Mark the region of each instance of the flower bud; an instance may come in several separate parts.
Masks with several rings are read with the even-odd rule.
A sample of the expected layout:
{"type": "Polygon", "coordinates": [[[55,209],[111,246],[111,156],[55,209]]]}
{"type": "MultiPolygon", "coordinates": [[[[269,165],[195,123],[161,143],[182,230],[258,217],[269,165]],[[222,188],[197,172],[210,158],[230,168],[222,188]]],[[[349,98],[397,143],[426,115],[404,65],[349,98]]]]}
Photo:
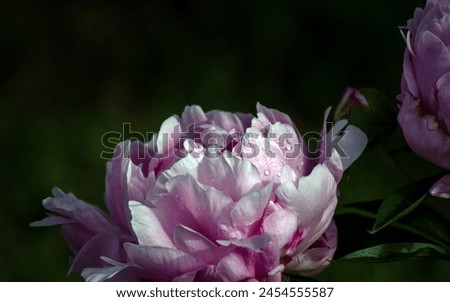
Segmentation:
{"type": "Polygon", "coordinates": [[[363,88],[359,89],[348,87],[345,91],[343,96],[335,112],[335,121],[345,118],[352,124],[360,128],[368,137],[369,145],[374,145],[385,142],[390,136],[395,125],[395,108],[393,104],[385,94],[378,90],[370,88],[363,88]]]}

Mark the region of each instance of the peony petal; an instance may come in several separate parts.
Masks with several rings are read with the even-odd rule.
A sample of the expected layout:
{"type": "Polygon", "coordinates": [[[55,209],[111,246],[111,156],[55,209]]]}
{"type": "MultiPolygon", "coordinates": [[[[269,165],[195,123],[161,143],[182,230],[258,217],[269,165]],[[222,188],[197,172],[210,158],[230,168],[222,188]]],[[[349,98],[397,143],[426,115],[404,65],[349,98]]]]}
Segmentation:
{"type": "Polygon", "coordinates": [[[264,219],[263,226],[263,232],[270,235],[272,239],[271,242],[271,246],[276,249],[280,250],[289,243],[297,230],[298,222],[297,214],[291,210],[285,209],[281,209],[274,212],[264,219]]]}
{"type": "MultiPolygon", "coordinates": [[[[363,131],[356,127],[352,125],[348,125],[345,129],[344,134],[341,139],[338,143],[339,147],[339,151],[343,151],[343,154],[339,154],[341,158],[342,162],[342,166],[345,171],[362,153],[367,145],[368,141],[367,137],[363,131]]],[[[333,147],[331,144],[326,147],[333,147]]],[[[331,150],[329,150],[328,154],[331,154],[331,150]]]]}
{"type": "Polygon", "coordinates": [[[324,234],[308,249],[304,252],[301,252],[295,255],[292,260],[287,266],[287,270],[304,276],[312,276],[322,271],[330,264],[337,247],[337,228],[333,219],[324,234]]]}
{"type": "Polygon", "coordinates": [[[279,183],[291,182],[296,183],[298,180],[299,176],[295,170],[293,169],[288,165],[283,165],[283,166],[280,173],[281,173],[279,177],[279,183]]]}
{"type": "Polygon", "coordinates": [[[276,267],[270,271],[269,270],[268,275],[272,277],[270,281],[273,282],[281,282],[281,275],[285,267],[284,265],[280,264],[280,265],[276,267]]]}
{"type": "Polygon", "coordinates": [[[37,221],[30,223],[30,226],[33,227],[42,227],[58,225],[62,224],[66,224],[72,222],[72,220],[68,218],[60,216],[50,216],[38,221],[37,221]]]}
{"type": "Polygon", "coordinates": [[[104,256],[114,259],[120,260],[122,258],[121,249],[121,242],[117,236],[112,234],[103,233],[99,233],[83,246],[75,257],[70,268],[69,273],[73,271],[80,274],[82,270],[87,267],[91,267],[95,268],[104,266],[101,257],[104,256]]]}
{"type": "Polygon", "coordinates": [[[159,194],[166,193],[167,191],[166,185],[169,180],[178,176],[190,174],[196,177],[197,172],[196,170],[198,166],[198,163],[189,153],[186,157],[181,159],[175,163],[174,163],[172,167],[161,174],[156,181],[154,189],[148,192],[146,199],[151,201],[151,195],[155,194],[159,194]]]}
{"type": "Polygon", "coordinates": [[[172,116],[165,120],[162,124],[157,136],[156,140],[157,150],[158,154],[163,154],[169,156],[168,152],[174,149],[174,146],[178,146],[180,142],[179,140],[181,137],[181,132],[180,121],[178,116],[172,116]]]}
{"type": "Polygon", "coordinates": [[[415,153],[425,159],[435,164],[444,168],[450,169],[450,138],[443,130],[434,116],[430,115],[424,115],[421,111],[421,101],[414,99],[408,94],[407,97],[403,100],[398,117],[398,121],[403,131],[406,140],[415,153]]]}
{"type": "Polygon", "coordinates": [[[440,39],[434,34],[428,31],[421,34],[419,43],[416,50],[419,59],[413,60],[416,78],[420,86],[421,95],[421,99],[429,110],[434,113],[438,113],[438,105],[436,97],[435,99],[436,84],[439,79],[450,70],[450,52],[440,39]],[[430,60],[433,60],[433,64],[430,64],[430,60]]]}
{"type": "Polygon", "coordinates": [[[129,281],[127,282],[135,281],[139,281],[139,277],[133,269],[129,265],[125,263],[121,263],[107,257],[102,256],[100,259],[111,266],[99,268],[86,268],[81,272],[81,276],[88,282],[118,281],[129,281]]]}
{"type": "Polygon", "coordinates": [[[429,191],[430,194],[437,197],[446,198],[450,198],[450,174],[447,174],[441,178],[433,185],[429,191]]]}
{"type": "Polygon", "coordinates": [[[336,192],[337,186],[333,176],[325,166],[321,165],[317,165],[313,170],[310,175],[300,178],[298,188],[295,188],[294,183],[285,183],[280,185],[277,190],[276,194],[281,204],[296,211],[298,215],[299,227],[309,229],[306,237],[299,248],[306,248],[321,236],[332,219],[337,202],[336,192]]]}
{"type": "Polygon", "coordinates": [[[198,180],[202,183],[213,187],[229,196],[234,200],[238,200],[247,193],[262,189],[261,177],[257,169],[251,163],[244,160],[233,155],[228,152],[224,152],[221,157],[213,158],[209,158],[205,157],[200,163],[198,169],[198,180]]]}
{"type": "Polygon", "coordinates": [[[127,141],[117,145],[115,153],[111,161],[107,163],[106,181],[106,195],[105,193],[106,204],[113,220],[122,228],[131,232],[130,217],[130,212],[128,206],[128,202],[130,199],[130,193],[141,201],[144,201],[145,191],[145,177],[148,173],[148,167],[150,160],[150,148],[139,141],[127,141]]]}
{"type": "Polygon", "coordinates": [[[330,197],[335,196],[336,192],[336,183],[332,175],[327,168],[322,165],[317,165],[313,170],[309,176],[300,178],[298,188],[296,188],[292,182],[281,184],[277,189],[276,194],[282,203],[289,208],[294,208],[299,215],[299,221],[301,226],[308,226],[318,213],[322,213],[324,208],[325,208],[329,205],[330,197]]]}
{"type": "Polygon", "coordinates": [[[292,121],[290,117],[286,114],[274,109],[270,109],[264,106],[258,102],[256,108],[257,106],[257,112],[260,113],[264,114],[264,115],[271,124],[276,124],[274,123],[280,122],[295,127],[295,125],[292,121]]]}
{"type": "Polygon", "coordinates": [[[226,131],[229,132],[233,130],[239,133],[244,133],[244,129],[241,121],[239,117],[235,114],[228,112],[221,111],[217,110],[213,110],[206,113],[207,116],[214,121],[215,124],[226,131]]]}
{"type": "Polygon", "coordinates": [[[124,177],[125,173],[126,165],[128,164],[128,160],[123,160],[120,158],[118,159],[114,159],[107,163],[106,186],[106,197],[105,195],[106,202],[109,212],[114,220],[121,226],[126,229],[130,229],[129,220],[130,216],[129,209],[125,206],[128,198],[127,190],[126,177],[124,177]]]}
{"type": "Polygon", "coordinates": [[[331,158],[326,159],[323,163],[323,165],[327,167],[330,172],[331,172],[335,179],[336,183],[339,183],[342,177],[343,172],[344,168],[343,167],[342,160],[338,153],[335,149],[333,149],[331,158]]]}
{"type": "Polygon", "coordinates": [[[247,128],[251,127],[251,124],[254,117],[252,114],[248,113],[242,113],[238,112],[234,114],[236,114],[240,120],[243,126],[244,131],[241,133],[244,133],[247,128]]]}
{"type": "Polygon", "coordinates": [[[127,165],[126,178],[126,182],[128,185],[128,198],[138,201],[142,203],[145,202],[145,197],[147,190],[145,186],[146,180],[142,172],[141,168],[135,165],[128,159],[127,165]]]}
{"type": "Polygon", "coordinates": [[[271,196],[273,185],[272,183],[269,183],[262,191],[258,192],[251,192],[241,198],[235,205],[231,211],[230,216],[231,214],[232,224],[236,226],[248,226],[254,223],[261,218],[271,196]]]}
{"type": "MultiPolygon", "coordinates": [[[[43,206],[48,210],[58,214],[66,218],[72,222],[77,223],[90,230],[97,232],[107,231],[112,229],[112,225],[111,225],[103,212],[95,206],[89,204],[77,198],[72,193],[66,194],[58,188],[54,188],[53,192],[57,197],[52,197],[46,198],[43,202],[43,206]]],[[[55,222],[56,218],[52,218],[51,221],[55,222]]]]}
{"type": "Polygon", "coordinates": [[[246,257],[237,253],[230,253],[221,260],[218,264],[216,268],[216,276],[222,281],[231,282],[242,281],[246,279],[251,278],[255,275],[254,268],[247,266],[248,257],[246,257]]]}
{"type": "Polygon", "coordinates": [[[141,246],[130,243],[125,243],[124,246],[130,264],[140,268],[147,272],[145,278],[151,281],[171,281],[178,276],[197,270],[200,267],[193,257],[181,251],[162,247],[153,247],[141,246]]]}
{"type": "MultiPolygon", "coordinates": [[[[329,133],[327,133],[328,118],[331,111],[331,106],[325,110],[323,119],[322,128],[320,134],[320,141],[317,149],[319,152],[319,158],[318,158],[309,152],[309,148],[307,146],[308,152],[307,159],[311,159],[305,162],[304,171],[303,175],[309,175],[314,167],[318,164],[323,162],[326,156],[327,149],[327,145],[329,140],[328,136],[331,136],[331,133],[336,133],[336,130],[339,126],[341,122],[336,123],[329,133]]],[[[346,121],[345,119],[341,121],[346,121]]]]}
{"type": "Polygon", "coordinates": [[[244,239],[222,240],[216,240],[216,242],[225,247],[232,245],[252,250],[256,252],[260,252],[263,250],[262,249],[266,248],[271,241],[271,236],[268,234],[261,234],[263,235],[258,235],[250,237],[244,239]]]}
{"type": "MultiPolygon", "coordinates": [[[[407,89],[411,93],[416,97],[420,97],[420,92],[416,78],[413,65],[412,62],[414,54],[407,47],[408,51],[405,51],[403,61],[403,85],[406,85],[407,89]]],[[[410,32],[408,32],[408,37],[410,37],[410,32]]],[[[406,90],[402,88],[402,92],[406,90]]]]}
{"type": "MultiPolygon", "coordinates": [[[[129,266],[125,265],[123,266],[114,266],[99,268],[86,268],[81,272],[81,276],[85,279],[86,282],[102,282],[107,281],[115,276],[129,266]]],[[[132,281],[128,279],[127,279],[126,281],[132,281]]]]}
{"type": "Polygon", "coordinates": [[[235,191],[234,197],[239,197],[232,200],[237,200],[246,194],[250,192],[257,191],[261,190],[263,187],[260,176],[255,166],[248,162],[238,157],[232,155],[227,153],[223,156],[230,166],[233,176],[233,181],[234,189],[231,187],[226,188],[230,191],[233,190],[235,191]]]}
{"type": "Polygon", "coordinates": [[[155,204],[156,208],[151,210],[157,215],[159,220],[164,222],[163,226],[167,234],[173,234],[175,228],[179,223],[202,234],[211,240],[215,240],[218,236],[217,223],[218,218],[226,207],[233,204],[232,200],[221,192],[209,187],[205,187],[200,184],[190,175],[185,175],[170,179],[167,184],[167,189],[168,193],[155,197],[155,204]]]}
{"type": "Polygon", "coordinates": [[[304,167],[307,161],[308,152],[306,144],[304,144],[302,137],[298,137],[298,131],[293,127],[287,124],[283,124],[278,122],[270,126],[268,136],[272,142],[276,144],[277,148],[271,148],[272,152],[276,154],[275,156],[279,156],[278,161],[279,164],[283,165],[287,163],[295,169],[298,170],[301,175],[305,174],[304,167]],[[278,149],[282,150],[281,155],[282,156],[278,155],[278,149]]]}
{"type": "Polygon", "coordinates": [[[132,227],[135,234],[139,242],[139,244],[149,246],[155,246],[171,248],[175,248],[175,245],[166,233],[161,225],[161,223],[155,215],[150,208],[136,201],[130,201],[129,205],[132,217],[131,222],[132,227]]]}
{"type": "Polygon", "coordinates": [[[296,131],[291,125],[279,122],[275,122],[277,123],[272,124],[269,129],[268,136],[271,140],[275,141],[277,144],[282,145],[287,143],[292,145],[296,144],[300,144],[301,138],[298,137],[296,131]]]}
{"type": "Polygon", "coordinates": [[[437,116],[438,120],[442,123],[441,127],[445,129],[448,135],[450,132],[450,72],[445,73],[437,82],[437,86],[439,105],[439,109],[437,112],[437,116]]]}
{"type": "Polygon", "coordinates": [[[282,131],[283,125],[278,125],[275,130],[280,133],[270,132],[270,127],[268,133],[269,139],[262,135],[256,130],[252,128],[248,129],[246,134],[243,139],[241,144],[238,144],[236,149],[234,150],[235,154],[254,165],[257,169],[260,176],[261,180],[264,185],[270,182],[274,182],[276,184],[280,183],[281,172],[284,166],[288,165],[299,174],[303,174],[303,167],[306,158],[302,149],[302,144],[298,143],[298,138],[293,137],[289,138],[289,132],[284,137],[282,131]]]}
{"type": "Polygon", "coordinates": [[[194,106],[186,106],[183,113],[182,112],[181,121],[183,128],[183,130],[185,130],[190,126],[197,126],[204,122],[208,121],[208,119],[201,107],[197,105],[192,105],[194,106]]]}
{"type": "Polygon", "coordinates": [[[193,282],[197,274],[198,270],[194,270],[196,271],[189,272],[176,277],[171,281],[175,282],[193,282]]]}
{"type": "Polygon", "coordinates": [[[318,160],[313,160],[308,169],[304,169],[307,172],[314,167],[316,163],[326,164],[335,177],[337,182],[341,179],[342,173],[341,169],[346,169],[361,155],[365,148],[368,141],[367,137],[360,129],[348,124],[348,120],[344,119],[337,121],[330,130],[331,131],[326,132],[327,126],[327,120],[331,107],[326,110],[324,117],[324,121],[321,134],[324,139],[321,140],[319,148],[320,156],[318,160]],[[335,151],[341,158],[341,164],[336,156],[335,151]]]}
{"type": "Polygon", "coordinates": [[[198,172],[198,181],[204,184],[215,188],[220,191],[224,192],[230,196],[232,192],[227,192],[226,189],[233,185],[233,174],[230,166],[225,159],[225,155],[216,158],[212,158],[206,157],[199,163],[198,172]]]}
{"type": "Polygon", "coordinates": [[[176,226],[174,233],[174,241],[177,248],[187,253],[194,253],[203,251],[210,250],[217,246],[207,238],[201,234],[183,225],[180,224],[176,226]]]}

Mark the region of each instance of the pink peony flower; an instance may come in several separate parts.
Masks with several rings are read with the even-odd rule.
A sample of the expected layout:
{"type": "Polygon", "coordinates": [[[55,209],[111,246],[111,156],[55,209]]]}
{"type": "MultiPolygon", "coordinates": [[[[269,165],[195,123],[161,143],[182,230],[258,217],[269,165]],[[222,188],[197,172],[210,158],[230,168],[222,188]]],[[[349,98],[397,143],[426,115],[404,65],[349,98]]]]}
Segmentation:
{"type": "Polygon", "coordinates": [[[414,152],[423,158],[441,167],[450,169],[450,52],[450,0],[428,0],[424,9],[417,8],[414,15],[413,19],[409,20],[407,25],[408,31],[405,37],[407,46],[404,56],[401,96],[399,96],[400,104],[400,110],[398,120],[407,142],[414,152]]]}
{"type": "Polygon", "coordinates": [[[31,225],[36,226],[62,225],[63,234],[74,256],[71,269],[89,281],[280,281],[283,270],[305,275],[312,275],[324,269],[331,261],[337,245],[337,229],[332,219],[337,201],[337,185],[344,169],[358,157],[368,141],[362,131],[340,120],[327,135],[322,129],[323,138],[316,153],[310,153],[293,121],[285,114],[258,104],[256,116],[217,111],[204,112],[199,106],[187,107],[181,116],[174,116],[164,121],[158,134],[148,143],[125,141],[117,146],[115,155],[107,165],[106,188],[106,203],[110,216],[70,194],[54,189],[54,196],[44,200],[43,207],[55,214],[31,225]],[[340,132],[345,128],[347,135],[340,132]]]}

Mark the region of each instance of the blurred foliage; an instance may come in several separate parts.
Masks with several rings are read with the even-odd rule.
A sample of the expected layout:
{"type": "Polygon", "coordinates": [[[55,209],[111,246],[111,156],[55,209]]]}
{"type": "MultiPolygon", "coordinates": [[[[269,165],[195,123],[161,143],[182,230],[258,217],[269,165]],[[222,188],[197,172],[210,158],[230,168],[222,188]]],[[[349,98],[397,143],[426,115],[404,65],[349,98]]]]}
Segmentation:
{"type": "MultiPolygon", "coordinates": [[[[0,1],[0,53],[2,57],[0,76],[0,154],[3,161],[0,177],[3,199],[0,206],[0,281],[58,281],[81,280],[74,275],[67,277],[69,252],[55,228],[35,229],[28,224],[45,216],[41,203],[54,185],[73,192],[82,199],[103,207],[105,161],[99,157],[102,150],[101,136],[108,131],[122,131],[122,123],[132,123],[132,130],[144,133],[158,130],[160,124],[166,117],[181,112],[186,104],[200,104],[205,110],[218,109],[231,111],[254,112],[257,101],[290,114],[304,133],[320,127],[325,107],[337,105],[346,86],[373,87],[383,90],[394,103],[399,87],[404,45],[397,28],[411,17],[415,7],[424,5],[424,1],[354,0],[291,1],[50,1],[0,1]]],[[[338,262],[318,276],[319,280],[333,281],[342,280],[354,281],[363,280],[403,281],[450,280],[450,265],[437,260],[416,260],[384,264],[349,264],[338,262]]],[[[389,166],[381,163],[375,151],[369,151],[348,171],[340,186],[341,204],[383,198],[405,183],[389,166]]],[[[399,153],[396,157],[412,175],[432,175],[437,169],[407,153],[399,153]]],[[[405,144],[398,130],[391,140],[392,148],[402,148],[405,144]]]]}

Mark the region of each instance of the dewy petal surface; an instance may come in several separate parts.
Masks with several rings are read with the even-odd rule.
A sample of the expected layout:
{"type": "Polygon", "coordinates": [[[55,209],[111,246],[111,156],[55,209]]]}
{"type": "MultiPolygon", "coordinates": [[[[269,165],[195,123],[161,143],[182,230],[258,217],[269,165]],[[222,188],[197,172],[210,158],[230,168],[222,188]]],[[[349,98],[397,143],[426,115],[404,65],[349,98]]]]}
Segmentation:
{"type": "MultiPolygon", "coordinates": [[[[110,215],[70,194],[54,189],[54,196],[44,200],[44,207],[52,212],[50,217],[32,224],[36,226],[62,225],[62,233],[73,254],[72,269],[89,281],[281,281],[283,271],[287,266],[292,270],[312,274],[324,269],[334,254],[336,233],[330,232],[330,224],[337,202],[337,183],[342,176],[343,162],[337,150],[331,150],[330,155],[321,159],[310,160],[299,132],[289,115],[258,104],[256,116],[214,110],[206,113],[198,106],[187,106],[181,116],[175,115],[164,121],[158,132],[148,144],[126,141],[117,146],[115,155],[107,165],[105,201],[110,215]],[[204,135],[224,137],[224,143],[220,148],[209,145],[204,135]],[[256,145],[262,153],[250,157],[246,152],[253,138],[256,145]]],[[[344,144],[359,154],[364,144],[344,140],[344,144]]],[[[341,121],[336,127],[341,128],[348,124],[341,121]]]]}

